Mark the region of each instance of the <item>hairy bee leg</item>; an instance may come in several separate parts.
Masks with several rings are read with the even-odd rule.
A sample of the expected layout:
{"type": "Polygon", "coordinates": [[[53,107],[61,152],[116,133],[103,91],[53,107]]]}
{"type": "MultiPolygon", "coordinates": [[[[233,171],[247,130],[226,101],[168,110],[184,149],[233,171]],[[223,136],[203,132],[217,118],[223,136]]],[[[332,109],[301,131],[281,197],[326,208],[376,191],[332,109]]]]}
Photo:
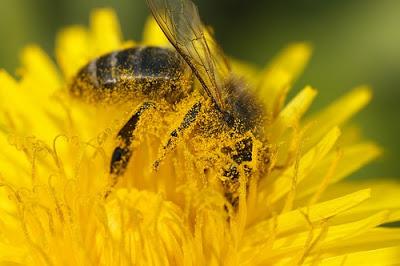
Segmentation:
{"type": "Polygon", "coordinates": [[[117,138],[119,139],[120,143],[114,150],[112,156],[110,164],[110,173],[112,177],[112,181],[111,186],[115,186],[118,181],[118,177],[122,175],[125,171],[127,167],[129,161],[132,154],[132,150],[131,145],[134,138],[134,132],[142,114],[147,110],[155,107],[155,104],[151,102],[144,102],[125,124],[117,134],[117,138]]]}
{"type": "Polygon", "coordinates": [[[199,114],[201,108],[201,104],[202,103],[198,102],[193,105],[185,115],[182,122],[181,123],[178,128],[173,130],[170,134],[170,137],[165,145],[163,146],[162,151],[162,155],[154,162],[153,166],[155,170],[157,170],[159,166],[161,161],[169,151],[171,151],[176,147],[178,138],[183,132],[189,128],[192,123],[196,120],[198,114],[199,114]]]}

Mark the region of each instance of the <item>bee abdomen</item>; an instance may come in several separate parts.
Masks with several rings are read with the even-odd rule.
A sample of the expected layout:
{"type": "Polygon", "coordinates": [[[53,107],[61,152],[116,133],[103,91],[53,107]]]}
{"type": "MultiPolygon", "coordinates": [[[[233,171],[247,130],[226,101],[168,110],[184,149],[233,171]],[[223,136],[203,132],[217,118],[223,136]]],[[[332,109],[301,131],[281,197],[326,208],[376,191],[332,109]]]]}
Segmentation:
{"type": "Polygon", "coordinates": [[[102,56],[90,62],[79,71],[70,88],[71,93],[75,96],[82,97],[90,101],[97,101],[116,98],[117,97],[124,99],[128,96],[146,96],[151,99],[161,97],[175,101],[182,96],[182,86],[181,82],[184,78],[187,67],[178,54],[173,50],[165,48],[153,47],[136,47],[110,53],[102,56]]]}

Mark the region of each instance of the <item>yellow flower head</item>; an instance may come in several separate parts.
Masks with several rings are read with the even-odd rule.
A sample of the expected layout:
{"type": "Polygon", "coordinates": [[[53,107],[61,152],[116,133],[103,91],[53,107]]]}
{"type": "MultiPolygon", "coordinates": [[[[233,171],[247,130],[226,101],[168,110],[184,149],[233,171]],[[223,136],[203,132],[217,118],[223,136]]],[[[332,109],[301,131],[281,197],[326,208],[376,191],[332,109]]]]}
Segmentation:
{"type": "Polygon", "coordinates": [[[250,163],[251,175],[241,174],[233,185],[219,173],[226,162],[221,147],[232,142],[227,135],[215,140],[184,133],[174,150],[163,155],[158,170],[152,166],[171,130],[178,127],[193,99],[178,104],[168,113],[162,108],[143,115],[132,143],[133,154],[126,172],[116,181],[109,175],[109,163],[117,141],[115,136],[139,105],[135,100],[111,105],[91,105],[69,96],[69,88],[79,69],[98,56],[120,49],[142,45],[164,46],[170,45],[152,18],[147,21],[142,42],[123,41],[116,16],[111,9],[99,9],[92,14],[90,28],[76,26],[65,29],[59,34],[56,44],[57,65],[36,45],[28,46],[22,53],[22,67],[18,70],[19,80],[0,70],[0,265],[395,265],[400,264],[400,229],[379,226],[400,219],[400,184],[385,180],[353,182],[342,179],[377,157],[382,151],[375,144],[363,140],[352,127],[346,126],[349,118],[367,104],[371,97],[370,89],[363,87],[357,88],[314,115],[302,118],[317,93],[312,87],[306,87],[286,104],[285,100],[290,87],[305,65],[311,53],[311,47],[305,43],[292,44],[285,49],[263,71],[233,60],[234,71],[248,78],[265,109],[264,133],[268,142],[253,142],[254,157],[250,163]]]}

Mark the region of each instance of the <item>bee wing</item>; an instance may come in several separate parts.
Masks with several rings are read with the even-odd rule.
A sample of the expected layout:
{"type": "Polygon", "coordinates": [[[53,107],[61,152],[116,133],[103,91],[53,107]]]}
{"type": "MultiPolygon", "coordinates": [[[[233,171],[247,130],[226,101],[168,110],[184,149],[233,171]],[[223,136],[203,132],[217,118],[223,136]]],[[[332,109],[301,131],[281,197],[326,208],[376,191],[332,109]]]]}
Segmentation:
{"type": "Polygon", "coordinates": [[[201,22],[196,5],[191,0],[146,0],[149,7],[155,19],[164,33],[171,43],[189,65],[206,92],[213,100],[222,111],[225,107],[225,96],[226,98],[225,88],[226,78],[230,76],[231,69],[225,57],[208,30],[201,22]]]}

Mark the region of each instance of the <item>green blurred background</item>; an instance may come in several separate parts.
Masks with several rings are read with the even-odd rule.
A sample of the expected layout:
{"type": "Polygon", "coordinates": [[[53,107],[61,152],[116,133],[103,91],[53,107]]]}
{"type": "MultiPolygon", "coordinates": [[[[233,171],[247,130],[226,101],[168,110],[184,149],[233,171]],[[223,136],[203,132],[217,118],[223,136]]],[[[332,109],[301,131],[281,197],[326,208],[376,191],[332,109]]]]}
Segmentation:
{"type": "MultiPolygon", "coordinates": [[[[363,127],[365,136],[375,140],[386,148],[385,156],[356,175],[366,177],[385,177],[400,176],[400,164],[397,160],[400,156],[399,120],[397,116],[400,110],[400,0],[340,0],[330,1],[302,0],[276,1],[213,0],[197,0],[203,21],[214,27],[217,38],[227,53],[236,57],[247,60],[261,66],[288,43],[296,41],[309,41],[314,45],[315,49],[312,61],[302,77],[295,85],[294,91],[301,89],[304,85],[309,84],[319,89],[319,95],[313,109],[320,107],[358,84],[370,84],[374,90],[374,101],[354,120],[363,127]]],[[[18,51],[25,45],[32,42],[37,43],[53,56],[54,38],[59,28],[72,24],[87,24],[90,10],[97,7],[111,6],[115,8],[119,16],[124,34],[126,38],[139,39],[144,21],[148,14],[144,0],[4,0],[0,0],[0,33],[1,39],[0,66],[13,73],[18,64],[18,51]]]]}

